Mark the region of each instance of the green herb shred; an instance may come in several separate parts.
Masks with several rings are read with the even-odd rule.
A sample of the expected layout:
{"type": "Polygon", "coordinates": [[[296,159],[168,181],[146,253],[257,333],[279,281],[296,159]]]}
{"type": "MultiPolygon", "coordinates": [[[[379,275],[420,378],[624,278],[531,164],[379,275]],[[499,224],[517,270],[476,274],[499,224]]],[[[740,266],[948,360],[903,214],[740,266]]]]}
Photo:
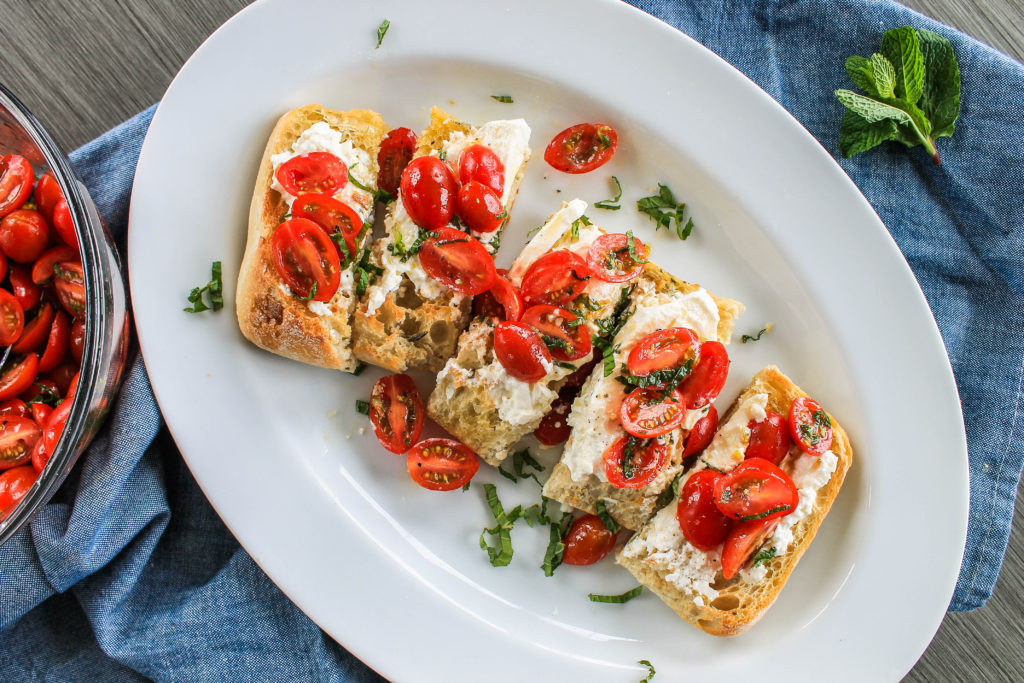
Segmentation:
{"type": "Polygon", "coordinates": [[[511,95],[491,95],[490,97],[495,100],[499,102],[506,103],[513,103],[513,99],[511,95]]]}
{"type": "Polygon", "coordinates": [[[386,34],[390,26],[390,22],[388,19],[384,19],[379,25],[377,29],[377,41],[375,49],[379,49],[386,34]]]}
{"type": "Polygon", "coordinates": [[[754,335],[744,334],[741,338],[741,343],[755,342],[760,341],[762,337],[768,330],[768,325],[760,330],[754,335]]]}
{"type": "Polygon", "coordinates": [[[208,310],[216,311],[222,309],[224,304],[223,299],[222,268],[221,261],[213,261],[211,265],[211,280],[203,286],[193,288],[186,299],[193,305],[182,309],[186,312],[196,313],[208,310]],[[207,304],[203,297],[205,293],[210,303],[207,304]]]}
{"type": "Polygon", "coordinates": [[[638,683],[650,683],[656,673],[655,669],[649,660],[639,660],[638,663],[644,666],[648,669],[648,673],[646,677],[638,683]]]}
{"type": "Polygon", "coordinates": [[[775,545],[769,548],[762,547],[752,560],[751,568],[755,567],[763,563],[767,563],[776,556],[777,553],[775,545]]]}
{"type": "Polygon", "coordinates": [[[368,367],[364,362],[359,362],[355,368],[352,373],[355,376],[360,376],[364,370],[368,367]]]}
{"type": "Polygon", "coordinates": [[[642,594],[643,590],[643,586],[639,586],[619,595],[604,595],[589,593],[588,597],[592,602],[620,604],[625,603],[642,594]]]}
{"type": "Polygon", "coordinates": [[[518,517],[520,508],[516,508],[513,515],[506,515],[493,484],[487,483],[484,487],[488,505],[496,522],[496,526],[492,528],[485,528],[482,532],[479,539],[480,547],[487,552],[490,563],[495,567],[506,566],[510,563],[513,553],[510,533],[516,517],[518,517]],[[497,536],[497,545],[491,546],[486,540],[486,535],[497,536]]]}
{"type": "Polygon", "coordinates": [[[572,514],[566,511],[563,515],[560,521],[556,523],[552,521],[549,526],[549,543],[545,553],[545,557],[541,566],[544,571],[545,576],[550,577],[562,562],[565,547],[563,540],[567,532],[572,521],[572,514]]]}
{"type": "Polygon", "coordinates": [[[694,228],[692,219],[683,222],[686,206],[685,202],[677,202],[673,193],[666,185],[658,184],[659,191],[657,195],[642,198],[636,203],[639,211],[648,215],[656,222],[656,230],[663,228],[670,230],[673,222],[675,223],[675,230],[679,240],[686,240],[694,228]]]}
{"type": "Polygon", "coordinates": [[[603,500],[598,500],[596,504],[596,513],[597,515],[608,530],[613,533],[616,533],[622,528],[611,516],[607,511],[605,503],[603,500]]]}
{"type": "Polygon", "coordinates": [[[609,199],[600,201],[594,203],[594,207],[606,210],[620,210],[621,206],[620,202],[622,195],[622,187],[619,180],[616,176],[611,176],[611,180],[614,182],[616,189],[616,197],[609,199]]]}
{"type": "Polygon", "coordinates": [[[361,400],[356,400],[355,403],[356,411],[361,414],[368,416],[369,415],[370,405],[368,402],[361,400]]]}

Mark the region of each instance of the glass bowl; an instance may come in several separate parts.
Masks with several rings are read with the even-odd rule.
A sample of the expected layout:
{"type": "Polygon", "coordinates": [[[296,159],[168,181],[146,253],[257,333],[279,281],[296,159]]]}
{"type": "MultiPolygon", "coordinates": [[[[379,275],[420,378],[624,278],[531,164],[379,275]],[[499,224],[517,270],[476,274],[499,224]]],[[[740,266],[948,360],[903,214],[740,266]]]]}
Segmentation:
{"type": "Polygon", "coordinates": [[[68,203],[80,246],[86,298],[85,340],[77,388],[65,428],[49,460],[33,486],[0,523],[0,545],[28,523],[57,490],[100,427],[121,381],[127,352],[128,328],[126,292],[119,257],[112,240],[87,190],[74,171],[69,160],[34,116],[0,83],[0,154],[17,153],[28,159],[38,177],[47,170],[52,171],[68,203]]]}

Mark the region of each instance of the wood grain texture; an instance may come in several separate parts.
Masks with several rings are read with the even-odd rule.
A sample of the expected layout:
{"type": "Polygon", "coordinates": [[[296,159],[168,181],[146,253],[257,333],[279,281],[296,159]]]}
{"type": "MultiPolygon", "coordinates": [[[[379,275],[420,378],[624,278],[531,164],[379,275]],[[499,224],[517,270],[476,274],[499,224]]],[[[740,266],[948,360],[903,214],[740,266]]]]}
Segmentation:
{"type": "MultiPolygon", "coordinates": [[[[0,81],[13,90],[39,117],[65,149],[73,149],[159,99],[181,65],[206,37],[230,16],[249,3],[245,0],[84,0],[3,0],[0,4],[0,81]]],[[[947,615],[933,642],[906,679],[910,681],[1024,681],[1024,505],[1019,505],[1003,571],[993,597],[986,607],[973,613],[947,615]]],[[[909,0],[908,6],[964,31],[1019,60],[1024,60],[1024,0],[909,0]]],[[[912,580],[913,567],[905,567],[908,576],[894,580],[912,580]]]]}

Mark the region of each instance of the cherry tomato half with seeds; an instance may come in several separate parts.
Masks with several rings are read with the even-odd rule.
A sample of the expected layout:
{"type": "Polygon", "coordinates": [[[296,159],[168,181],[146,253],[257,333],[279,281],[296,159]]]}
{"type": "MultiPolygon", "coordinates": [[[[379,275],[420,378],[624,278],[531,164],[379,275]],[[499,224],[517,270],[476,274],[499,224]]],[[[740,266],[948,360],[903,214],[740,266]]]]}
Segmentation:
{"type": "Polygon", "coordinates": [[[42,431],[35,421],[29,418],[13,416],[0,416],[0,469],[6,469],[19,466],[29,462],[34,447],[42,435],[42,431]]]}
{"type": "Polygon", "coordinates": [[[50,230],[42,214],[38,211],[30,209],[19,209],[10,213],[0,221],[0,248],[8,258],[19,263],[30,263],[36,260],[48,246],[50,230]]]}
{"type": "Polygon", "coordinates": [[[36,307],[40,300],[42,292],[41,288],[32,281],[30,269],[25,266],[15,264],[11,264],[9,281],[12,293],[26,311],[36,307]]]}
{"type": "Polygon", "coordinates": [[[407,465],[411,478],[421,487],[436,491],[448,491],[460,488],[470,481],[479,469],[479,461],[475,453],[469,448],[456,440],[444,438],[429,438],[416,443],[409,452],[407,458],[407,465]]]}
{"type": "Polygon", "coordinates": [[[489,188],[500,198],[504,190],[504,165],[496,153],[486,146],[479,144],[474,144],[464,150],[459,159],[458,170],[460,182],[464,185],[474,181],[478,182],[489,188]]]}
{"type": "Polygon", "coordinates": [[[581,123],[564,130],[555,136],[545,150],[544,158],[547,163],[557,170],[572,174],[584,173],[596,169],[609,161],[616,151],[618,139],[615,129],[605,124],[597,123],[581,123]]]}
{"type": "Polygon", "coordinates": [[[411,160],[415,150],[417,138],[416,134],[409,128],[401,127],[390,130],[382,142],[378,154],[378,164],[379,168],[377,184],[379,188],[387,192],[394,197],[398,189],[403,170],[411,160]]]}
{"type": "Polygon", "coordinates": [[[278,273],[295,295],[301,298],[311,298],[316,301],[326,302],[332,299],[340,284],[340,263],[338,251],[325,230],[312,221],[304,218],[293,218],[279,225],[273,233],[271,246],[274,262],[278,273]]]}
{"type": "Polygon", "coordinates": [[[447,287],[463,294],[476,295],[485,292],[492,287],[497,277],[496,271],[492,257],[481,243],[465,233],[450,227],[444,227],[437,231],[435,236],[428,239],[424,242],[419,252],[420,263],[424,271],[431,277],[447,287]]]}
{"type": "Polygon", "coordinates": [[[42,285],[50,281],[54,274],[54,266],[62,262],[75,261],[78,257],[78,253],[72,248],[66,245],[57,245],[48,249],[37,259],[32,268],[31,275],[32,282],[37,285],[42,285]]]}
{"type": "Polygon", "coordinates": [[[696,332],[688,328],[672,327],[653,332],[641,339],[631,350],[627,359],[627,367],[632,374],[641,376],[663,370],[673,370],[692,360],[695,366],[699,359],[700,342],[696,332]]]}
{"type": "Polygon", "coordinates": [[[604,470],[609,483],[616,488],[643,488],[652,482],[661,471],[667,458],[667,447],[658,439],[646,440],[627,435],[621,437],[606,449],[602,456],[604,470]]]}
{"type": "Polygon", "coordinates": [[[684,459],[702,451],[710,444],[718,428],[719,420],[718,412],[714,405],[710,405],[708,413],[697,421],[687,436],[682,456],[684,459]]]}
{"type": "Polygon", "coordinates": [[[51,222],[60,239],[68,245],[77,251],[79,250],[78,240],[73,221],[67,201],[62,197],[57,203],[53,211],[51,222]]]}
{"type": "Polygon", "coordinates": [[[343,188],[348,183],[348,168],[340,158],[328,152],[317,151],[298,155],[280,165],[275,173],[275,177],[280,185],[290,194],[296,196],[307,193],[315,193],[333,195],[343,188]]]}
{"type": "Polygon", "coordinates": [[[555,306],[541,304],[528,307],[521,318],[522,322],[536,329],[550,352],[552,358],[559,361],[570,362],[584,357],[591,353],[592,341],[587,327],[575,313],[555,306]]]}
{"type": "Polygon", "coordinates": [[[26,465],[8,470],[0,474],[0,520],[5,519],[19,502],[28,492],[38,477],[36,471],[30,466],[26,465]]]}
{"type": "Polygon", "coordinates": [[[44,302],[33,319],[26,326],[11,350],[16,353],[26,353],[37,349],[47,340],[56,312],[53,306],[48,302],[44,302]]]}
{"type": "Polygon", "coordinates": [[[34,173],[30,163],[25,157],[15,154],[6,154],[0,158],[0,218],[1,218],[18,209],[25,203],[31,193],[34,182],[34,173]]]}
{"type": "Polygon", "coordinates": [[[731,530],[723,548],[722,557],[722,571],[725,579],[731,579],[748,561],[753,555],[773,534],[779,522],[779,518],[773,518],[737,523],[731,530]]]}
{"type": "Polygon", "coordinates": [[[563,387],[547,413],[542,419],[540,424],[534,431],[534,435],[540,443],[546,446],[554,446],[562,443],[567,440],[571,432],[571,427],[567,421],[571,406],[577,392],[573,388],[563,387]]]}
{"type": "Polygon", "coordinates": [[[699,348],[699,360],[690,375],[683,381],[679,387],[685,398],[686,405],[688,409],[700,408],[710,403],[719,395],[726,381],[729,367],[729,358],[724,345],[716,341],[708,341],[702,343],[699,348]]]}
{"type": "Polygon", "coordinates": [[[766,419],[759,421],[751,420],[747,426],[750,431],[750,439],[745,451],[745,459],[758,458],[768,461],[774,465],[778,466],[788,453],[792,443],[787,419],[780,414],[770,410],[766,410],[766,419]]]}
{"type": "Polygon", "coordinates": [[[457,197],[457,213],[467,228],[479,233],[491,233],[498,229],[506,217],[506,213],[497,194],[488,187],[477,181],[470,181],[459,190],[457,197]]]}
{"type": "Polygon", "coordinates": [[[424,416],[423,403],[415,383],[408,374],[397,374],[381,378],[375,384],[371,392],[369,414],[376,436],[384,448],[396,454],[406,454],[414,443],[418,441],[422,430],[424,416]]]}
{"type": "Polygon", "coordinates": [[[627,282],[639,276],[647,259],[650,250],[641,240],[622,233],[608,233],[600,236],[593,241],[587,253],[587,262],[594,276],[604,281],[615,283],[627,282]],[[631,238],[633,244],[631,251],[630,246],[631,238]]]}
{"type": "Polygon", "coordinates": [[[81,363],[84,348],[85,338],[85,321],[76,320],[71,324],[70,337],[70,348],[72,356],[77,363],[81,363]]]}
{"type": "Polygon", "coordinates": [[[450,168],[437,157],[424,156],[411,160],[402,172],[400,184],[400,195],[404,206],[411,219],[420,227],[429,230],[438,230],[450,222],[455,211],[457,202],[458,184],[450,168]]]}
{"type": "Polygon", "coordinates": [[[0,289],[0,346],[11,346],[21,337],[25,322],[24,310],[16,297],[5,289],[0,289]]]}
{"type": "Polygon", "coordinates": [[[0,377],[0,401],[17,397],[32,385],[38,373],[38,356],[33,353],[29,353],[18,363],[11,368],[0,377]]]}
{"type": "Polygon", "coordinates": [[[732,520],[722,514],[715,503],[714,490],[716,482],[722,475],[714,470],[706,469],[697,472],[688,478],[681,489],[676,511],[678,522],[685,538],[695,547],[704,551],[712,550],[726,540],[734,524],[732,520]]]}
{"type": "Polygon", "coordinates": [[[789,475],[768,461],[756,458],[745,460],[732,471],[718,479],[715,485],[715,501],[717,506],[727,517],[744,522],[759,519],[770,519],[784,516],[794,511],[799,501],[798,490],[789,475]]]}
{"type": "Polygon", "coordinates": [[[544,304],[562,307],[570,303],[582,292],[591,276],[590,269],[580,256],[566,249],[559,249],[543,255],[532,264],[523,276],[520,291],[527,305],[544,304]]]}
{"type": "Polygon", "coordinates": [[[84,273],[81,263],[73,261],[57,263],[54,268],[54,284],[58,298],[64,309],[77,319],[85,320],[85,306],[84,273]]]}
{"type": "Polygon", "coordinates": [[[48,372],[56,368],[64,359],[67,354],[70,337],[70,329],[71,325],[68,316],[61,311],[56,314],[48,336],[46,347],[39,361],[39,372],[48,372]]]}
{"type": "Polygon", "coordinates": [[[493,343],[495,356],[504,368],[511,376],[524,382],[533,383],[546,376],[551,363],[550,352],[535,329],[521,322],[502,321],[495,326],[493,343]]]}
{"type": "Polygon", "coordinates": [[[627,432],[642,439],[654,438],[670,432],[683,422],[687,412],[683,402],[683,397],[676,388],[668,397],[664,395],[664,388],[660,386],[650,386],[633,390],[623,400],[620,407],[620,422],[627,432]]]}
{"type": "Polygon", "coordinates": [[[615,546],[616,534],[610,531],[597,515],[587,514],[575,519],[569,529],[563,541],[565,545],[563,556],[563,562],[570,565],[581,566],[594,564],[608,555],[615,546]]]}
{"type": "Polygon", "coordinates": [[[473,310],[474,316],[485,315],[508,321],[517,321],[521,319],[525,307],[518,291],[507,277],[508,270],[497,269],[495,282],[488,291],[475,297],[473,301],[473,310]]]}
{"type": "Polygon", "coordinates": [[[352,207],[328,195],[311,193],[298,196],[292,204],[292,217],[308,219],[317,224],[329,235],[340,232],[348,249],[348,254],[346,258],[356,257],[358,235],[362,230],[363,222],[358,214],[352,207]]]}
{"type": "Polygon", "coordinates": [[[54,209],[58,203],[64,197],[62,191],[51,171],[47,171],[44,175],[40,177],[36,184],[33,197],[37,208],[48,221],[52,221],[54,209]]]}
{"type": "Polygon", "coordinates": [[[833,433],[831,419],[818,402],[808,397],[798,397],[791,405],[789,416],[789,423],[792,437],[801,450],[812,455],[820,455],[831,447],[833,439],[833,433]]]}

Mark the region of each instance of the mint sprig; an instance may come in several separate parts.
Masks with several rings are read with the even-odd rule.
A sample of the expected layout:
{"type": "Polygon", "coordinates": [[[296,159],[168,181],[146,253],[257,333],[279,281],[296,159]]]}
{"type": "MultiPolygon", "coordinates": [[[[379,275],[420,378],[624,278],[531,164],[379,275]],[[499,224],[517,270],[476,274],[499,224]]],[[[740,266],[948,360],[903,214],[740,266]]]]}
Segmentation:
{"type": "Polygon", "coordinates": [[[885,32],[879,52],[869,58],[850,56],[844,65],[852,81],[864,94],[845,89],[836,90],[835,95],[846,108],[840,131],[840,150],[845,157],[856,155],[889,140],[900,142],[908,147],[923,145],[937,165],[942,163],[934,140],[952,135],[960,112],[961,83],[958,64],[949,40],[931,31],[904,26],[885,32]]]}

